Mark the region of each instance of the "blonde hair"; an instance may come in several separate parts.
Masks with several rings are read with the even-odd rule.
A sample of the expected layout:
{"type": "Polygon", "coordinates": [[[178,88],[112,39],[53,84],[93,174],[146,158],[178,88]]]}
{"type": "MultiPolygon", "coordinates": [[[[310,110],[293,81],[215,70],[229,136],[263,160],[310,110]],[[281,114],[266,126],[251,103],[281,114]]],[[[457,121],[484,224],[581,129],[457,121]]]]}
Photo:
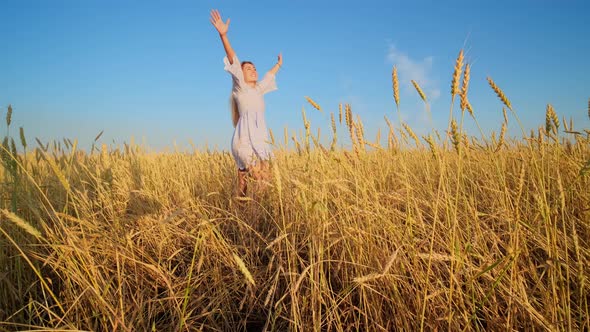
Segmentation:
{"type": "Polygon", "coordinates": [[[233,126],[235,128],[237,125],[239,118],[240,115],[239,114],[237,103],[232,92],[232,95],[230,95],[230,109],[233,126]]]}

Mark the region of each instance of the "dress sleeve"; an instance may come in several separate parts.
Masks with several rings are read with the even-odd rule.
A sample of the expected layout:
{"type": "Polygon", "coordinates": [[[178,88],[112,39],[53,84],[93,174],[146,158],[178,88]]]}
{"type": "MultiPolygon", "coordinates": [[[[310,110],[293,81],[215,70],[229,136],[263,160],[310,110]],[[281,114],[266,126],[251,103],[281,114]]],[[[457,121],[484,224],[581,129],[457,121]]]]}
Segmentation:
{"type": "Polygon", "coordinates": [[[259,88],[262,94],[265,94],[273,91],[278,89],[276,84],[275,75],[269,71],[259,83],[259,88]]]}
{"type": "Polygon", "coordinates": [[[233,91],[238,90],[242,88],[245,83],[241,66],[239,60],[235,54],[233,58],[233,63],[230,63],[227,56],[223,58],[224,64],[224,70],[230,73],[232,77],[233,85],[233,91]]]}

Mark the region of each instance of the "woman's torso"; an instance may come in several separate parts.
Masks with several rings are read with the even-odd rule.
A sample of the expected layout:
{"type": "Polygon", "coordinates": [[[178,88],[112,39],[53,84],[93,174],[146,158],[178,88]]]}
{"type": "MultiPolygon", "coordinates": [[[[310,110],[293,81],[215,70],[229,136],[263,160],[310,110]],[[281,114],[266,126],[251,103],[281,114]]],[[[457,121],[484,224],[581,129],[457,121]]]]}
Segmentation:
{"type": "Polygon", "coordinates": [[[264,114],[265,110],[265,106],[263,94],[259,91],[258,87],[249,87],[233,93],[233,97],[237,105],[239,113],[239,119],[235,129],[231,144],[235,149],[245,145],[257,148],[263,148],[267,143],[267,131],[264,114]]]}

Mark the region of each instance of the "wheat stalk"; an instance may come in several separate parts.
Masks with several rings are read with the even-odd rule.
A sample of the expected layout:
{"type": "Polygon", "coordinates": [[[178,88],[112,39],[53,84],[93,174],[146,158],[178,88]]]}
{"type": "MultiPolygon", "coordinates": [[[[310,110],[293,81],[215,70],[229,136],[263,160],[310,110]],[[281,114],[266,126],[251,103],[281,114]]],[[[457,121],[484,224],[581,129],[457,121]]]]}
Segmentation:
{"type": "Polygon", "coordinates": [[[297,139],[296,135],[295,134],[291,137],[295,145],[296,150],[298,154],[301,154],[301,146],[297,139]]]}
{"type": "Polygon", "coordinates": [[[7,136],[5,136],[2,143],[2,147],[0,151],[0,153],[3,163],[7,165],[10,165],[11,159],[10,152],[9,137],[7,136]]]}
{"type": "MultiPolygon", "coordinates": [[[[463,49],[461,49],[457,58],[452,79],[451,86],[451,92],[452,100],[450,105],[449,116],[449,120],[447,130],[447,135],[450,131],[451,123],[453,119],[453,112],[454,100],[459,91],[459,81],[463,65],[464,53],[463,49]]],[[[448,136],[445,138],[444,147],[446,150],[448,136]]]]}
{"type": "Polygon", "coordinates": [[[560,121],[552,105],[549,104],[549,105],[551,108],[551,117],[553,125],[554,125],[556,135],[559,129],[560,123],[560,121]]]}
{"type": "Polygon", "coordinates": [[[287,147],[289,139],[288,130],[287,126],[286,125],[284,128],[284,145],[286,149],[287,147]]]}
{"type": "Polygon", "coordinates": [[[501,130],[498,143],[497,145],[496,152],[500,150],[504,144],[505,140],[505,136],[506,130],[507,129],[506,122],[503,122],[501,129],[501,130]]]}
{"type": "Polygon", "coordinates": [[[244,262],[237,254],[233,254],[234,261],[236,262],[240,271],[245,277],[248,282],[252,285],[255,286],[255,282],[250,272],[247,268],[244,262]]]}
{"type": "Polygon", "coordinates": [[[13,109],[12,111],[12,106],[10,105],[8,105],[7,113],[6,118],[6,122],[8,127],[10,126],[11,122],[12,113],[13,109]]]}
{"type": "Polygon", "coordinates": [[[551,132],[557,135],[558,130],[560,125],[560,122],[556,114],[552,105],[551,104],[547,104],[546,111],[546,123],[545,121],[546,128],[545,128],[547,133],[551,132]]]}
{"type": "Polygon", "coordinates": [[[464,112],[467,108],[472,116],[473,116],[471,108],[467,106],[469,104],[467,96],[470,77],[470,65],[468,62],[465,66],[465,67],[461,89],[460,96],[460,107],[464,112]]]}
{"type": "Polygon", "coordinates": [[[47,152],[49,148],[49,143],[50,145],[49,141],[47,144],[43,144],[40,140],[40,139],[36,137],[35,140],[36,140],[38,144],[44,152],[47,152]]]}
{"type": "Polygon", "coordinates": [[[390,131],[393,131],[393,127],[392,124],[387,117],[388,116],[384,116],[384,119],[390,131]]]}
{"type": "Polygon", "coordinates": [[[466,102],[466,108],[471,116],[474,118],[475,118],[474,116],[474,112],[472,106],[468,100],[466,102]]]}
{"type": "Polygon", "coordinates": [[[470,141],[468,136],[466,135],[468,134],[463,134],[462,136],[462,140],[465,147],[465,151],[469,152],[470,146],[470,141]]]}
{"type": "Polygon", "coordinates": [[[458,154],[459,153],[460,141],[460,136],[458,130],[457,124],[454,118],[453,120],[452,118],[450,128],[451,126],[451,131],[452,143],[456,150],[458,154]]]}
{"type": "Polygon", "coordinates": [[[333,132],[333,136],[332,141],[330,148],[331,151],[334,151],[337,141],[337,133],[335,117],[333,112],[330,113],[331,117],[331,123],[333,132]]]}
{"type": "Polygon", "coordinates": [[[544,154],[544,144],[545,142],[544,137],[549,135],[548,134],[548,133],[544,131],[545,130],[541,127],[539,127],[538,130],[538,138],[537,136],[538,141],[539,142],[537,142],[541,150],[541,154],[544,154]]]}
{"type": "Polygon", "coordinates": [[[356,123],[357,125],[360,130],[360,131],[364,138],[364,127],[361,119],[359,115],[357,113],[357,119],[356,123]]]}
{"type": "Polygon", "coordinates": [[[38,230],[29,223],[24,220],[15,214],[5,209],[1,209],[0,212],[6,216],[8,220],[9,220],[17,226],[36,238],[42,238],[42,236],[39,230],[38,230]]]}
{"type": "Polygon", "coordinates": [[[346,124],[350,132],[352,125],[352,113],[351,106],[348,104],[346,104],[345,109],[345,120],[346,124]]]}
{"type": "Polygon", "coordinates": [[[374,145],[375,145],[379,148],[381,148],[381,128],[378,128],[376,136],[374,145]]]}
{"type": "Polygon", "coordinates": [[[451,94],[453,99],[459,92],[459,80],[461,75],[462,67],[463,67],[464,53],[463,49],[461,49],[457,58],[452,79],[451,90],[451,94]]]}
{"type": "Polygon", "coordinates": [[[434,140],[431,134],[429,134],[428,137],[426,137],[422,136],[424,140],[428,143],[429,148],[431,152],[432,157],[435,159],[437,159],[437,155],[436,150],[437,152],[436,146],[434,142],[434,140]]]}
{"type": "Polygon", "coordinates": [[[550,114],[552,110],[550,104],[548,104],[546,108],[545,125],[545,130],[547,133],[551,131],[552,127],[551,122],[551,114],[550,114]]]}
{"type": "Polygon", "coordinates": [[[364,131],[364,127],[361,120],[359,116],[357,114],[357,120],[355,123],[356,132],[357,140],[362,150],[365,151],[365,146],[364,131]]]}
{"type": "Polygon", "coordinates": [[[309,145],[310,147],[309,140],[311,135],[310,128],[310,123],[311,122],[307,121],[305,109],[303,107],[302,110],[302,117],[305,130],[305,141],[304,141],[306,149],[309,150],[309,145]]]}
{"type": "Polygon", "coordinates": [[[23,146],[26,151],[27,145],[27,144],[25,136],[23,127],[21,126],[19,129],[20,137],[22,146],[23,146]]]}
{"type": "Polygon", "coordinates": [[[521,167],[519,178],[516,201],[517,203],[521,201],[520,200],[523,190],[525,179],[525,164],[523,163],[521,167]]]}
{"type": "Polygon", "coordinates": [[[271,139],[271,145],[273,145],[274,147],[275,143],[275,138],[273,132],[271,128],[267,129],[269,130],[269,135],[271,139]]]}
{"type": "Polygon", "coordinates": [[[341,102],[339,105],[339,124],[342,124],[342,115],[343,111],[342,104],[341,102]]]}
{"type": "Polygon", "coordinates": [[[497,95],[507,108],[508,107],[511,111],[512,109],[511,104],[509,100],[505,95],[503,92],[495,83],[490,77],[487,77],[487,80],[492,89],[496,92],[497,95]]]}
{"type": "Polygon", "coordinates": [[[419,85],[415,80],[411,80],[411,82],[414,86],[416,90],[420,96],[423,101],[426,102],[427,102],[426,97],[423,91],[419,85]]]}
{"type": "Polygon", "coordinates": [[[562,117],[562,118],[564,126],[564,130],[567,131],[573,131],[572,122],[573,121],[570,117],[570,124],[569,126],[567,120],[565,116],[562,117]]]}
{"type": "Polygon", "coordinates": [[[357,131],[358,131],[354,123],[353,123],[351,127],[349,127],[349,132],[354,151],[357,156],[359,155],[358,146],[358,135],[357,131]]]}
{"type": "Polygon", "coordinates": [[[334,135],[336,135],[336,126],[335,117],[333,112],[330,113],[331,119],[331,124],[334,135]]]}
{"type": "Polygon", "coordinates": [[[388,136],[388,148],[393,149],[397,146],[398,140],[396,134],[395,136],[395,131],[392,124],[387,117],[388,116],[384,116],[384,118],[389,129],[388,136]]]}
{"type": "Polygon", "coordinates": [[[277,190],[277,192],[280,198],[282,194],[282,184],[280,172],[279,168],[277,164],[278,163],[272,163],[272,169],[275,181],[275,186],[277,190]]]}
{"type": "Polygon", "coordinates": [[[13,156],[13,158],[16,158],[17,156],[17,150],[15,142],[13,138],[10,139],[11,147],[11,152],[13,156]]]}
{"type": "Polygon", "coordinates": [[[306,100],[317,110],[321,112],[322,110],[320,106],[313,100],[309,97],[307,96],[305,96],[306,100]]]}
{"type": "Polygon", "coordinates": [[[405,123],[402,123],[402,125],[406,131],[407,131],[411,138],[415,141],[416,145],[416,146],[420,146],[420,143],[418,138],[411,128],[410,126],[405,123]]]}
{"type": "Polygon", "coordinates": [[[399,82],[397,73],[397,69],[394,65],[392,72],[392,77],[393,93],[394,99],[397,106],[398,108],[399,106],[399,82]]]}

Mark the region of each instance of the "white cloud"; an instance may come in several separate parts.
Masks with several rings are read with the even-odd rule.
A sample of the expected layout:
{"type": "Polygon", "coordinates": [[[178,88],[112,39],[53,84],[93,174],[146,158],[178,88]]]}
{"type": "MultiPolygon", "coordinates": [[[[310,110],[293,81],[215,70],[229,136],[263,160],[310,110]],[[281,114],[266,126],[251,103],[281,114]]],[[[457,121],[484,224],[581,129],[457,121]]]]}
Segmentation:
{"type": "Polygon", "coordinates": [[[433,56],[429,56],[422,59],[415,59],[403,52],[399,50],[392,44],[390,43],[387,55],[387,60],[397,67],[400,84],[401,84],[405,87],[405,93],[416,93],[411,83],[411,80],[416,80],[430,101],[434,101],[440,97],[441,92],[437,82],[432,76],[433,56]]]}

